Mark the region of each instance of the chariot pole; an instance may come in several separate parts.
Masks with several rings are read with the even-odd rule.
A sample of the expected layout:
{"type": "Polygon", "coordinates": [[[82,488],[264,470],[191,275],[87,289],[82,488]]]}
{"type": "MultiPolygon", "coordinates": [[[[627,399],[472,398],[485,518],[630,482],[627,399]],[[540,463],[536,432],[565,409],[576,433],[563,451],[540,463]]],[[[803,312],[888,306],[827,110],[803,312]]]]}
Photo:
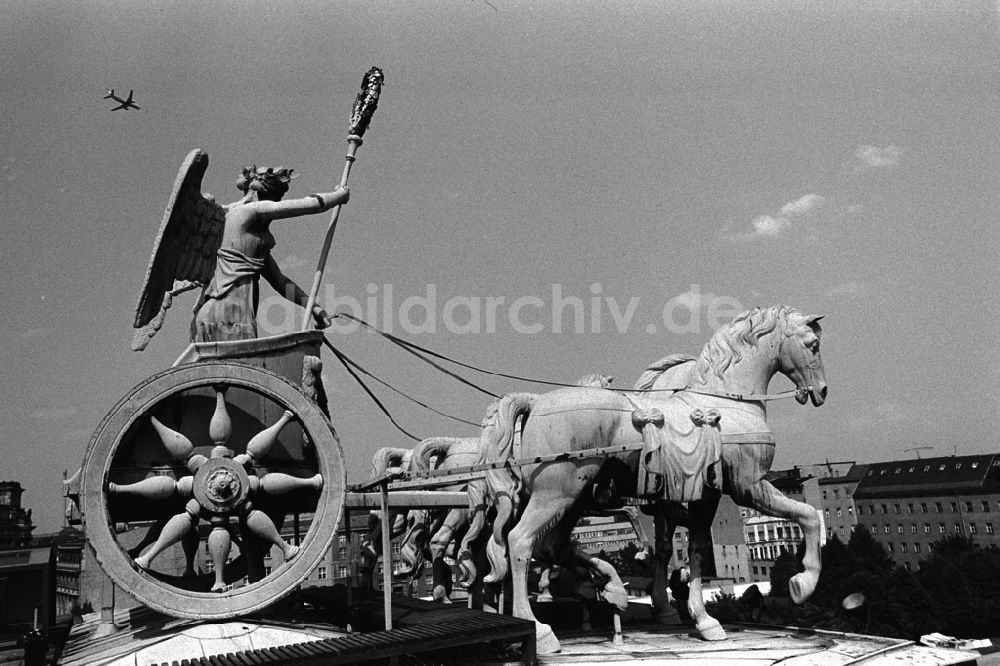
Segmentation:
{"type": "MultiPolygon", "coordinates": [[[[356,151],[363,143],[363,136],[376,109],[384,77],[383,72],[377,67],[373,67],[363,76],[362,89],[354,102],[348,138],[348,148],[345,164],[339,186],[346,187],[352,165],[355,160],[356,151]]],[[[308,299],[302,325],[302,331],[309,330],[313,307],[316,303],[323,274],[338,221],[341,205],[337,205],[333,208],[308,299]]]]}

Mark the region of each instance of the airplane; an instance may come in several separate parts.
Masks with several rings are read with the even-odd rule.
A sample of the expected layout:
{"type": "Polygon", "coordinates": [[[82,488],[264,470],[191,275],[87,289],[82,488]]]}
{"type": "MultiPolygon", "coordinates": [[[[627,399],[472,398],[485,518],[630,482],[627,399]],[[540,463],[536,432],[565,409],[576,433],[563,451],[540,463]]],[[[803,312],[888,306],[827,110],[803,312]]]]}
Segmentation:
{"type": "Polygon", "coordinates": [[[133,102],[133,92],[131,89],[127,99],[122,99],[115,95],[114,89],[110,89],[104,99],[111,99],[119,103],[119,106],[112,108],[112,111],[116,110],[134,108],[138,110],[141,108],[133,102]]]}

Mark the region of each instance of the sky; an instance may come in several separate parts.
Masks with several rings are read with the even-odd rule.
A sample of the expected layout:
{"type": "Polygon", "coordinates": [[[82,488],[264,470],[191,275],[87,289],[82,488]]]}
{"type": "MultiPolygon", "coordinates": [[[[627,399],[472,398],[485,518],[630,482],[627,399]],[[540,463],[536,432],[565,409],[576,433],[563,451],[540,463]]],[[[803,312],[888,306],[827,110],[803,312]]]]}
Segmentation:
{"type": "MultiPolygon", "coordinates": [[[[672,352],[698,353],[717,326],[738,310],[781,303],[824,316],[823,359],[831,394],[820,409],[779,400],[768,411],[778,441],[775,468],[830,461],[874,461],[999,451],[1000,355],[997,350],[1000,77],[998,5],[971,1],[702,2],[461,0],[298,2],[14,2],[0,3],[2,211],[0,230],[0,480],[18,480],[40,534],[62,527],[61,476],[78,468],[98,422],[131,387],[169,366],[184,349],[194,293],[180,297],[146,352],[129,351],[132,319],[155,236],[177,170],[190,149],[202,148],[211,159],[202,187],[225,203],[239,198],[235,180],[243,165],[287,166],[298,173],[288,197],[332,190],[343,169],[349,116],[362,76],[373,65],[386,73],[380,103],[350,176],[351,200],[342,210],[320,298],[423,346],[488,370],[561,382],[600,372],[629,388],[648,364],[672,352]],[[105,91],[133,89],[141,110],[111,112],[105,91]]],[[[339,349],[386,382],[446,413],[477,423],[491,400],[366,332],[338,327],[329,337],[339,349]]],[[[351,483],[367,479],[371,454],[380,446],[412,446],[330,356],[325,358],[325,380],[351,483]]],[[[310,285],[329,215],[275,222],[275,259],[299,285],[310,285]]],[[[375,385],[374,389],[401,425],[418,436],[476,434],[474,427],[443,418],[375,385]]],[[[287,333],[298,319],[264,288],[262,330],[287,333]]],[[[495,393],[549,390],[543,385],[462,372],[495,393]]],[[[792,387],[779,376],[772,392],[792,387]]]]}

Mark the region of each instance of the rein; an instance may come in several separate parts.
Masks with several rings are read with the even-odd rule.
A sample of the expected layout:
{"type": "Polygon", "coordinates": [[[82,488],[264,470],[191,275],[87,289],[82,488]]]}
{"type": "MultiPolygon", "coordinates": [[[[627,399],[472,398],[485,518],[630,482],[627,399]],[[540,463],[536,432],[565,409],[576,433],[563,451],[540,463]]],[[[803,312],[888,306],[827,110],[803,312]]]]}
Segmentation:
{"type": "Polygon", "coordinates": [[[808,395],[813,388],[812,386],[805,386],[775,394],[745,394],[707,391],[699,390],[688,387],[673,389],[654,389],[657,390],[669,390],[676,393],[681,392],[686,392],[729,399],[744,402],[763,402],[776,400],[804,395],[808,395]]]}

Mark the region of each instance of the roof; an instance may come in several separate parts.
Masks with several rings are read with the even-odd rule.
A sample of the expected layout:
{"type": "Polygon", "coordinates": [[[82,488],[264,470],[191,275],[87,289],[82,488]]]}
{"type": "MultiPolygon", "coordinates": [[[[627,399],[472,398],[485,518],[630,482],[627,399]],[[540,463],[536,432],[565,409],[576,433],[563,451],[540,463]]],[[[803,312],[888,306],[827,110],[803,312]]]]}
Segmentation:
{"type": "Polygon", "coordinates": [[[955,456],[884,462],[870,464],[854,493],[855,499],[956,494],[1000,493],[1000,454],[981,454],[970,456],[955,456]]]}
{"type": "Polygon", "coordinates": [[[857,483],[865,476],[869,466],[868,464],[853,464],[845,475],[824,477],[819,480],[819,485],[829,485],[847,483],[857,483]]]}
{"type": "Polygon", "coordinates": [[[52,549],[48,546],[34,547],[4,550],[0,550],[0,570],[27,567],[47,566],[52,561],[52,549]]]}

